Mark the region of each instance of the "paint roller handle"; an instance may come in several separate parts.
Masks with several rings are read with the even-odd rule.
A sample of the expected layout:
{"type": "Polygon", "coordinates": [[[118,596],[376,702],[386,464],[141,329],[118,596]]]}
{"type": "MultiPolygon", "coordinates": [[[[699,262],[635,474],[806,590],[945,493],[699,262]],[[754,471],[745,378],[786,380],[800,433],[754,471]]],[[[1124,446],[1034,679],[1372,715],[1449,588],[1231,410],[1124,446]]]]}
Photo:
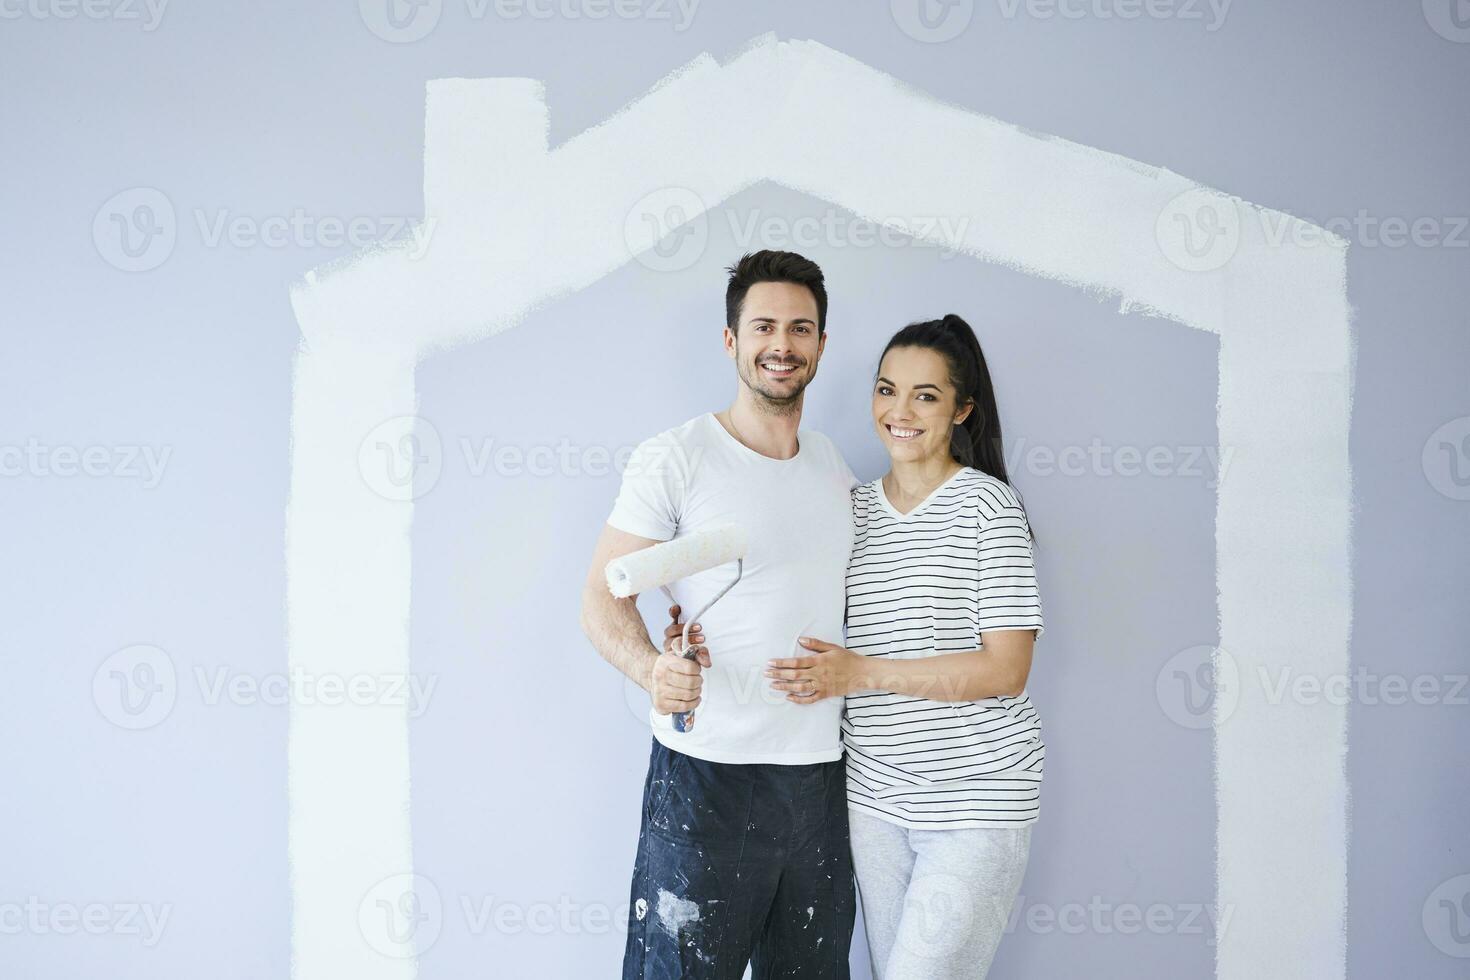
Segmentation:
{"type": "MultiPolygon", "coordinates": [[[[702,645],[702,631],[689,629],[691,624],[681,625],[677,622],[681,608],[665,585],[661,587],[671,603],[669,613],[673,622],[664,630],[664,641],[661,656],[668,656],[696,662],[700,669],[710,666],[708,652],[702,645]]],[[[685,712],[674,712],[670,714],[672,727],[677,731],[684,732],[691,730],[694,711],[685,712]]],[[[651,686],[650,693],[655,695],[655,710],[660,710],[657,696],[651,686]]]]}
{"type": "MultiPolygon", "coordinates": [[[[672,720],[674,730],[681,732],[688,732],[692,728],[694,717],[694,711],[673,713],[672,720]]],[[[690,645],[689,638],[691,624],[685,624],[682,633],[682,657],[687,660],[697,660],[697,648],[690,645]]]]}
{"type": "MultiPolygon", "coordinates": [[[[744,557],[735,559],[736,568],[734,577],[713,595],[692,618],[690,624],[685,624],[682,632],[684,656],[687,659],[693,659],[695,650],[690,646],[689,639],[691,622],[701,618],[743,578],[744,557]]],[[[693,719],[693,712],[673,714],[673,727],[680,732],[689,732],[693,719]]],[[[664,585],[665,595],[673,602],[672,592],[664,585]]]]}

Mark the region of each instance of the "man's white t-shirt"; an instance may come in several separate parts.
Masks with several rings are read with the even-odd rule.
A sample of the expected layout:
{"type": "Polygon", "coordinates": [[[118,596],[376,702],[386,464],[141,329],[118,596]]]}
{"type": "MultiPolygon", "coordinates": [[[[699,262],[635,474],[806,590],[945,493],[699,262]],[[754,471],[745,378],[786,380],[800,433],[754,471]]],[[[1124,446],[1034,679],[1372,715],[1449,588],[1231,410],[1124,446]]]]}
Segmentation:
{"type": "MultiPolygon", "coordinates": [[[[642,442],[630,456],[608,524],[633,535],[664,541],[731,522],[745,527],[749,543],[741,580],[700,619],[713,665],[704,672],[702,697],[691,732],[675,731],[671,715],[649,711],[653,735],[666,747],[704,760],[727,763],[805,764],[840,759],[842,697],[805,705],[788,702],[764,674],[769,659],[810,654],[797,640],[804,635],[841,644],[845,601],[845,575],[853,540],[850,491],[858,482],[835,445],[821,433],[799,429],[797,455],[781,461],[757,453],[734,438],[713,414],[707,413],[642,442]]],[[[686,620],[735,577],[736,565],[731,562],[671,584],[670,588],[686,620]]]]}

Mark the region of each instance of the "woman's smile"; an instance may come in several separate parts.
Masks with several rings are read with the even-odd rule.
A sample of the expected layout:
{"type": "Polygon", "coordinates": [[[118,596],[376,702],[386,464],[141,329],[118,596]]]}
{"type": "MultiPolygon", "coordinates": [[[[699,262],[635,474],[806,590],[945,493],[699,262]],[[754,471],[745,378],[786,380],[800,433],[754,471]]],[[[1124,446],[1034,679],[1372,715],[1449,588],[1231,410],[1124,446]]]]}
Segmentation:
{"type": "Polygon", "coordinates": [[[898,441],[907,441],[915,439],[924,434],[925,430],[921,429],[906,427],[901,427],[890,424],[886,426],[892,438],[898,441]]]}

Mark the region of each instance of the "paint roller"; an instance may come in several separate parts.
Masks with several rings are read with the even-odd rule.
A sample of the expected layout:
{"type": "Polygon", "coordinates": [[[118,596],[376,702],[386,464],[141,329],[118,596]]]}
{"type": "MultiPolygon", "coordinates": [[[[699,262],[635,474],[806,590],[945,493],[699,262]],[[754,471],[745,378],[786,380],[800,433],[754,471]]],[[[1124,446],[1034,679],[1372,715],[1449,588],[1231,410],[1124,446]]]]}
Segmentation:
{"type": "MultiPolygon", "coordinates": [[[[695,615],[686,617],[683,632],[684,659],[696,659],[689,649],[689,629],[696,622],[741,579],[748,538],[742,526],[736,525],[720,525],[640,550],[610,561],[605,570],[608,586],[613,597],[626,598],[659,586],[672,604],[676,601],[668,587],[673,582],[733,561],[737,564],[734,578],[720,589],[695,615]]],[[[689,731],[690,711],[673,714],[673,728],[679,732],[689,731]]]]}

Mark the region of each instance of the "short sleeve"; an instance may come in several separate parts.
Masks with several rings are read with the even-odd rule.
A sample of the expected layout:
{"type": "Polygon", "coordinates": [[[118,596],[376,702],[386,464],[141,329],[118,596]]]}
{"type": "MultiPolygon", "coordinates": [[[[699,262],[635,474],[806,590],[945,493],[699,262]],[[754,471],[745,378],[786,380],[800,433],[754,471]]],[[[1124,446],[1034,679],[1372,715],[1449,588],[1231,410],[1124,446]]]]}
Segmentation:
{"type": "Polygon", "coordinates": [[[685,455],[678,444],[666,433],[646,440],[633,450],[623,471],[620,490],[606,523],[630,534],[659,541],[668,541],[675,537],[682,512],[686,474],[683,464],[685,455]]]}
{"type": "Polygon", "coordinates": [[[977,619],[979,632],[1035,628],[1038,640],[1043,632],[1043,619],[1031,545],[1029,523],[1015,491],[1006,484],[987,481],[977,489],[979,503],[977,619]]]}

